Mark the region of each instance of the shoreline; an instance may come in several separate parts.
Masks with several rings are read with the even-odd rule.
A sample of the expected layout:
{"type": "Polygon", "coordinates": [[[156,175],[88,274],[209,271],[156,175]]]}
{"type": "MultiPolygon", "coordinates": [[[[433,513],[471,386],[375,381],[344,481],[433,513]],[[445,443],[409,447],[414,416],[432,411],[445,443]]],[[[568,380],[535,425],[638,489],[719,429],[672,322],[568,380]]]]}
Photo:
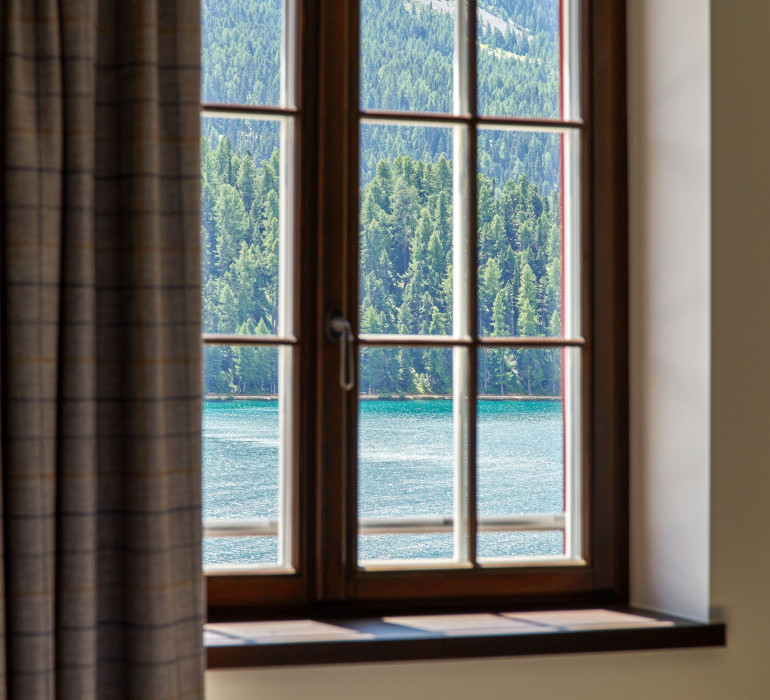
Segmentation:
{"type": "MultiPolygon", "coordinates": [[[[358,394],[359,401],[450,401],[454,398],[450,395],[421,394],[413,395],[380,395],[358,394]]],[[[202,397],[204,402],[220,403],[243,401],[274,401],[278,400],[278,395],[225,395],[207,394],[202,397]]],[[[562,396],[520,395],[497,395],[479,394],[476,399],[488,401],[562,401],[562,396]]]]}

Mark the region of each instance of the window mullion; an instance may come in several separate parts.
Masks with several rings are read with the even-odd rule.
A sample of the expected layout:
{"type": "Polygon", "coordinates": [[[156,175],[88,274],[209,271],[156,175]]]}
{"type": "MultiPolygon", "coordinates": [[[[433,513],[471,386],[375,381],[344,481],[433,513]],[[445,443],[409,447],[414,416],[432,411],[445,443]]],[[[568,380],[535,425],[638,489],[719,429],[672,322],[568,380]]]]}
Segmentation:
{"type": "MultiPolygon", "coordinates": [[[[315,60],[318,84],[316,129],[317,133],[316,221],[311,223],[318,249],[311,276],[302,278],[308,284],[317,279],[316,295],[306,297],[310,314],[315,314],[314,340],[318,349],[317,362],[311,370],[317,385],[316,416],[316,445],[314,469],[313,518],[308,540],[314,576],[313,597],[322,602],[346,600],[355,586],[357,397],[354,392],[345,392],[339,385],[339,346],[325,338],[325,316],[333,310],[341,311],[357,333],[357,261],[358,119],[358,4],[339,0],[320,3],[310,3],[318,13],[318,51],[315,60]]],[[[313,114],[305,109],[305,125],[313,114]]]]}
{"type": "MultiPolygon", "coordinates": [[[[282,347],[279,351],[278,364],[279,426],[279,497],[278,552],[279,566],[289,568],[298,564],[295,533],[297,522],[295,483],[295,404],[296,386],[295,375],[297,366],[294,347],[282,347]]],[[[296,306],[296,281],[294,273],[296,265],[296,252],[297,164],[297,120],[292,116],[281,120],[280,135],[279,214],[279,269],[278,314],[283,335],[296,336],[295,310],[296,306]]],[[[296,89],[298,60],[297,32],[298,7],[297,0],[283,0],[282,23],[280,104],[284,108],[297,107],[296,89]]]]}
{"type": "MultiPolygon", "coordinates": [[[[294,533],[298,515],[295,508],[294,477],[295,466],[294,451],[296,425],[294,421],[296,386],[295,375],[296,365],[294,347],[284,346],[279,349],[278,364],[279,427],[279,503],[278,548],[279,565],[285,569],[298,564],[294,533]]],[[[295,317],[295,227],[296,191],[295,182],[297,170],[295,153],[297,125],[295,118],[285,118],[281,124],[281,134],[279,189],[279,269],[278,314],[283,335],[296,336],[295,317]]]]}
{"type": "MultiPolygon", "coordinates": [[[[467,160],[468,184],[468,209],[467,213],[468,241],[467,267],[468,271],[468,322],[470,334],[474,339],[478,336],[477,229],[477,193],[476,174],[478,170],[477,133],[476,123],[471,123],[468,127],[467,160]]],[[[476,484],[477,480],[477,371],[478,351],[474,349],[469,352],[467,385],[468,389],[468,491],[469,528],[471,535],[468,548],[469,559],[475,566],[477,562],[478,521],[476,484]]],[[[467,83],[469,112],[474,120],[478,115],[477,100],[477,0],[467,0],[467,32],[468,78],[467,83]]]]}
{"type": "MultiPolygon", "coordinates": [[[[475,242],[476,212],[475,180],[476,162],[476,124],[472,122],[454,127],[454,266],[454,300],[453,321],[455,337],[476,337],[476,316],[475,242]]],[[[476,350],[456,347],[454,351],[453,378],[455,399],[454,416],[455,446],[455,537],[454,554],[457,561],[475,564],[477,528],[475,446],[476,403],[475,394],[476,350]]],[[[459,0],[456,4],[454,65],[454,114],[476,116],[476,28],[476,0],[459,0]]]]}
{"type": "MultiPolygon", "coordinates": [[[[581,161],[580,154],[582,133],[566,131],[561,135],[562,251],[562,334],[567,338],[579,337],[584,331],[581,315],[582,282],[581,267],[581,161]]],[[[583,471],[581,443],[583,434],[582,397],[582,374],[585,358],[580,349],[564,348],[562,352],[562,388],[564,419],[564,507],[566,514],[564,549],[567,558],[578,560],[584,556],[583,541],[583,510],[587,505],[582,497],[583,471]]],[[[579,3],[574,0],[561,0],[560,15],[560,60],[562,120],[579,119],[583,116],[580,101],[580,76],[579,3]]]]}
{"type": "Polygon", "coordinates": [[[283,0],[282,16],[283,24],[283,30],[281,52],[281,84],[280,103],[282,107],[294,107],[296,103],[297,62],[298,46],[297,23],[299,8],[299,0],[283,0]]]}
{"type": "Polygon", "coordinates": [[[569,120],[579,120],[582,116],[580,101],[580,77],[579,73],[580,59],[580,9],[578,0],[561,0],[561,60],[562,80],[561,78],[562,119],[569,120]]]}

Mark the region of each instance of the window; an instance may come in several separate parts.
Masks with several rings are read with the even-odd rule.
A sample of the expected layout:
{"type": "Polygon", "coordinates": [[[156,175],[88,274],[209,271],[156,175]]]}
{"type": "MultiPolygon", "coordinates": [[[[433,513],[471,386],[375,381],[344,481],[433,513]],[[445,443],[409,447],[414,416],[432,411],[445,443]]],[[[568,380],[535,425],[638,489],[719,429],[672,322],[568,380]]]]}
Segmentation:
{"type": "Polygon", "coordinates": [[[204,416],[204,510],[211,619],[288,614],[473,608],[507,605],[622,602],[626,597],[626,374],[623,3],[616,0],[380,0],[303,2],[296,0],[203,0],[202,211],[206,405],[204,416]]]}

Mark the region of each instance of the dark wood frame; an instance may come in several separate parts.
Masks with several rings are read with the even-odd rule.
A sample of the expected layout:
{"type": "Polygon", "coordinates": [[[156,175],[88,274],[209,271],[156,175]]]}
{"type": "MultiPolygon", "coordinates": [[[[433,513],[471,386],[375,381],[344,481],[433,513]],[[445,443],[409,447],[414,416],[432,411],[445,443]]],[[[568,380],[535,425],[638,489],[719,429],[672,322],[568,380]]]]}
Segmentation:
{"type": "MultiPolygon", "coordinates": [[[[302,616],[326,617],[408,612],[591,606],[625,603],[628,599],[628,408],[625,0],[582,0],[582,157],[583,305],[586,339],[583,344],[584,422],[583,456],[584,548],[587,564],[456,570],[360,571],[346,554],[356,550],[356,394],[338,388],[338,347],[327,339],[323,321],[334,306],[358,326],[358,285],[356,260],[358,243],[358,2],[347,0],[301,3],[302,105],[298,113],[302,143],[299,224],[302,242],[297,262],[298,302],[304,304],[297,331],[297,417],[299,429],[294,493],[299,522],[294,543],[296,573],[208,575],[209,618],[214,621],[302,616]],[[354,271],[344,277],[339,268],[354,271]]],[[[470,253],[475,257],[475,190],[469,207],[470,253]]],[[[516,340],[516,344],[565,344],[553,339],[516,340]]],[[[437,115],[426,120],[465,121],[455,116],[437,115]]],[[[475,382],[475,352],[471,352],[471,376],[475,382]]],[[[470,64],[475,66],[475,43],[471,41],[470,64]]],[[[470,290],[471,308],[475,310],[476,287],[470,290]]],[[[474,148],[467,165],[476,171],[474,148]]],[[[470,16],[475,18],[475,0],[470,1],[470,16]]],[[[533,125],[542,120],[509,120],[533,125]]]]}

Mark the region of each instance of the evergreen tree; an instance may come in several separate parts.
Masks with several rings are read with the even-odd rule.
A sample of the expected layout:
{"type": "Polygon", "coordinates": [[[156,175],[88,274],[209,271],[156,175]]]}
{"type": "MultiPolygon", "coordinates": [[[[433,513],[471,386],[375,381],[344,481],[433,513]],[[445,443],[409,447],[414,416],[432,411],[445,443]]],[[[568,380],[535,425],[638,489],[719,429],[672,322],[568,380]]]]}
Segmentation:
{"type": "Polygon", "coordinates": [[[222,184],[219,189],[219,193],[214,208],[214,216],[216,243],[216,251],[215,255],[218,272],[222,275],[226,272],[245,238],[248,225],[248,219],[240,196],[236,189],[228,184],[222,184]]]}
{"type": "Polygon", "coordinates": [[[521,278],[521,282],[517,299],[518,325],[518,334],[527,337],[535,337],[541,335],[540,323],[537,314],[537,289],[535,276],[528,264],[523,267],[521,278]]]}

